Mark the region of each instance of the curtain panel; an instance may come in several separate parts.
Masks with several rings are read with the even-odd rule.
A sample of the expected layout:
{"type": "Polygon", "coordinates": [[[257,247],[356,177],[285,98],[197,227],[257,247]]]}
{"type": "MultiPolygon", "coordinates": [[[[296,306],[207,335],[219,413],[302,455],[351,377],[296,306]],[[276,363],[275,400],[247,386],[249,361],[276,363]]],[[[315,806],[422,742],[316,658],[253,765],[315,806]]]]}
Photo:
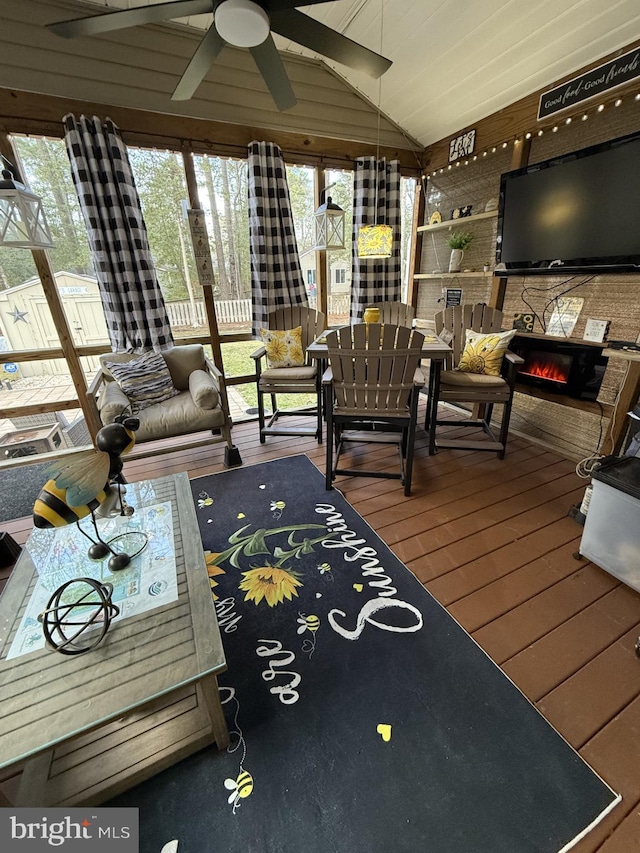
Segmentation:
{"type": "Polygon", "coordinates": [[[113,352],[123,352],[165,349],[173,344],[173,338],[149,245],[145,223],[126,148],[116,125],[108,119],[103,123],[96,117],[76,117],[70,114],[64,117],[65,141],[75,187],[85,221],[113,352]]]}
{"type": "Polygon", "coordinates": [[[401,297],[401,184],[400,163],[396,160],[387,162],[385,158],[378,160],[374,157],[361,157],[356,160],[354,176],[354,208],[352,238],[352,265],[351,322],[361,322],[366,305],[379,301],[399,301],[401,297]],[[357,257],[357,241],[360,225],[389,224],[393,230],[392,256],[387,259],[365,259],[357,257]]]}
{"type": "Polygon", "coordinates": [[[283,307],[294,305],[309,305],[300,263],[284,160],[280,148],[272,143],[253,141],[248,145],[248,187],[251,267],[252,281],[252,331],[255,336],[259,336],[259,329],[266,327],[268,314],[283,307]]]}

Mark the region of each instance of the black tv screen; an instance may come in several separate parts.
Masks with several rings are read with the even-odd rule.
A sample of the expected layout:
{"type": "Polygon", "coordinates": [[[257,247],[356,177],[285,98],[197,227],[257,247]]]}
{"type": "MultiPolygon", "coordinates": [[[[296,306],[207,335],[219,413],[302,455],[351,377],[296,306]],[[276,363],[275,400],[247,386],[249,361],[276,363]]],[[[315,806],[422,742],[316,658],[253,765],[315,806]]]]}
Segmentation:
{"type": "Polygon", "coordinates": [[[503,264],[507,271],[529,274],[554,274],[592,272],[640,271],[640,132],[503,174],[501,178],[496,263],[503,264]]]}

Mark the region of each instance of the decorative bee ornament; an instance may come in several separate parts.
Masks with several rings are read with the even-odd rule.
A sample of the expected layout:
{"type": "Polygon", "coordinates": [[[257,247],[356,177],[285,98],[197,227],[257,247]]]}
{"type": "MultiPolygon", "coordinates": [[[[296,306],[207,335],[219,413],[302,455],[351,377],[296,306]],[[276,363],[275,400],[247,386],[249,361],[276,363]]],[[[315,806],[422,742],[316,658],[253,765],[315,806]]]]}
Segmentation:
{"type": "Polygon", "coordinates": [[[100,538],[96,523],[96,516],[109,517],[116,514],[129,515],[134,511],[125,502],[121,474],[123,466],[122,456],[130,451],[135,443],[135,432],[139,427],[139,419],[122,415],[116,421],[101,428],[96,434],[95,449],[75,455],[71,461],[54,463],[48,468],[51,478],[46,482],[35,501],[33,511],[34,524],[37,528],[46,529],[78,522],[87,516],[91,516],[97,541],[93,540],[78,524],[78,529],[93,542],[88,554],[91,559],[102,559],[109,553],[113,554],[108,564],[111,570],[121,569],[130,563],[131,556],[116,552],[100,538]]]}

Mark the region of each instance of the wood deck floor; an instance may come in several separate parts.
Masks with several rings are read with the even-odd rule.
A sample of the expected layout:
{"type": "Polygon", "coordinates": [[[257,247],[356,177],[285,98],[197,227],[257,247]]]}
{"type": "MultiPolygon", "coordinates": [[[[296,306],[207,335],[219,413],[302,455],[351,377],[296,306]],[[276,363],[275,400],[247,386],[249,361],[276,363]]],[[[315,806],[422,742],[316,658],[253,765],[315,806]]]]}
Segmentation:
{"type": "MultiPolygon", "coordinates": [[[[430,458],[427,453],[425,433],[418,431],[413,496],[405,498],[398,480],[340,477],[337,485],[349,501],[429,590],[437,598],[589,764],[623,797],[622,802],[573,849],[578,853],[632,853],[640,850],[640,660],[633,649],[640,632],[640,595],[589,562],[574,559],[583,529],[566,513],[581,500],[586,483],[575,474],[575,463],[524,439],[512,436],[504,462],[490,452],[442,451],[430,458]]],[[[223,444],[126,462],[125,475],[130,481],[186,470],[192,478],[223,469],[223,444]]],[[[246,465],[303,452],[324,472],[324,450],[311,439],[272,437],[260,446],[254,422],[234,426],[234,440],[246,465]]],[[[397,463],[392,448],[366,449],[369,461],[374,454],[378,466],[393,468],[397,463]]],[[[23,543],[32,524],[28,518],[1,525],[23,543]]]]}

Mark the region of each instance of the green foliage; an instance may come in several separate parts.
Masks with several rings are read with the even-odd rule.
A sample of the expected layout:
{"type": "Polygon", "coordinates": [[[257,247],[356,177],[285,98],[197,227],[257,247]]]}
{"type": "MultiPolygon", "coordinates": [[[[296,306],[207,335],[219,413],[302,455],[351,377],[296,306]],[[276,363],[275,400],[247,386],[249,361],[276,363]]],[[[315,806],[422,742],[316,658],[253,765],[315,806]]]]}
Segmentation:
{"type": "Polygon", "coordinates": [[[473,233],[462,231],[453,231],[446,240],[451,249],[457,249],[466,250],[470,245],[474,238],[473,233]]]}

